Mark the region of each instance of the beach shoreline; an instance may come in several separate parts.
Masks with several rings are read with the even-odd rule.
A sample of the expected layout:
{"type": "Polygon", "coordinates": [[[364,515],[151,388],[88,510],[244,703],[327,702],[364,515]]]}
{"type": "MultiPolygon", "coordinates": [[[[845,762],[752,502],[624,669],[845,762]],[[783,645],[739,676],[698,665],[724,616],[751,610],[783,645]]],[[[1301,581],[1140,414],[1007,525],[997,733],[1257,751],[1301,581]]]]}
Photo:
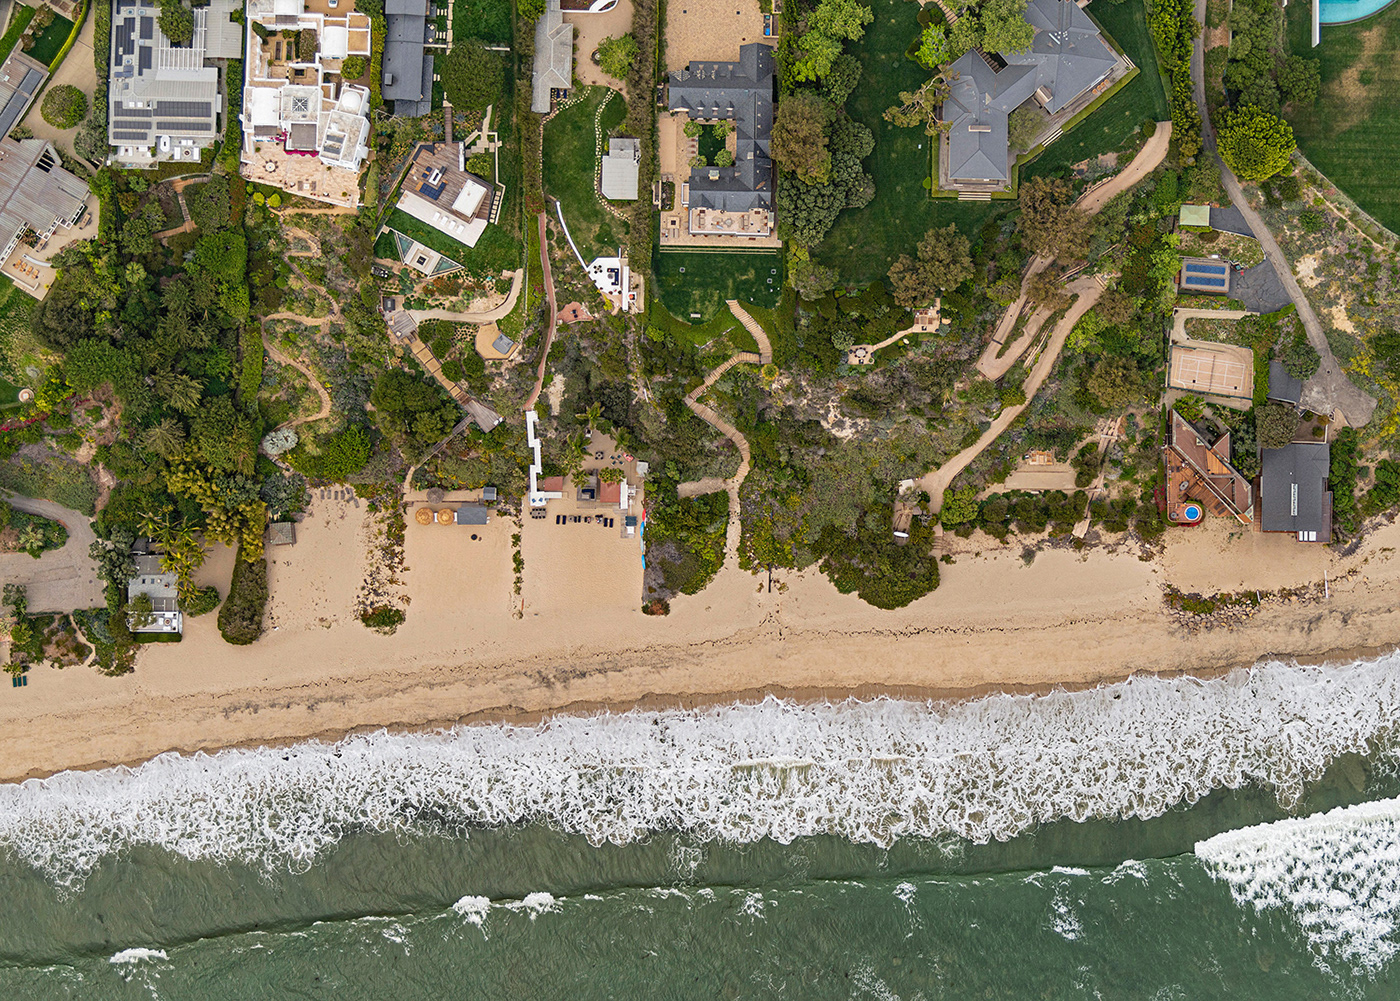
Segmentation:
{"type": "MultiPolygon", "coordinates": [[[[836,590],[816,568],[759,578],[730,565],[699,595],[678,597],[666,618],[641,614],[632,567],[636,544],[598,529],[498,519],[474,531],[409,525],[405,541],[407,620],[394,637],[374,634],[355,619],[356,562],[372,542],[372,524],[362,508],[320,501],[299,528],[297,546],[271,550],[269,632],[252,647],[232,647],[220,640],[213,614],[188,621],[184,643],[146,648],[134,674],[111,679],[80,668],[33,670],[30,685],[0,699],[0,782],[45,777],[61,771],[132,765],[159,755],[326,740],[377,730],[417,731],[488,722],[531,724],[549,716],[713,706],[774,696],[805,703],[888,697],[921,700],[964,700],[995,693],[1027,694],[1088,688],[1138,675],[1213,677],[1263,661],[1335,662],[1375,656],[1399,647],[1400,525],[1381,526],[1350,556],[1276,537],[1215,531],[1178,532],[1152,560],[1133,548],[1044,549],[1031,560],[978,539],[964,540],[937,591],[900,611],[880,611],[836,590]],[[1277,594],[1256,608],[1233,609],[1201,622],[1167,607],[1167,589],[1205,595],[1254,589],[1277,594]],[[523,532],[524,598],[513,597],[509,562],[514,532],[523,532]]],[[[203,571],[211,581],[226,580],[233,554],[215,549],[203,571]]]]}

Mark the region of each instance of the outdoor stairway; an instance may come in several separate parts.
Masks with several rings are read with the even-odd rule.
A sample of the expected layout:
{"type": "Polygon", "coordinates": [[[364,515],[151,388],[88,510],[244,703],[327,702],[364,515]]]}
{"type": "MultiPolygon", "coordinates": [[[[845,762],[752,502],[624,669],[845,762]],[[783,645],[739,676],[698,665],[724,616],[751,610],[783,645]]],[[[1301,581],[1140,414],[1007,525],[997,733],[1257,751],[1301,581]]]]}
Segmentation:
{"type": "Polygon", "coordinates": [[[743,307],[738,301],[728,300],[727,305],[733,314],[753,336],[759,347],[759,357],[753,361],[765,365],[772,363],[772,355],[771,346],[766,333],[758,323],[743,307]]]}
{"type": "Polygon", "coordinates": [[[963,201],[991,201],[991,192],[964,191],[959,193],[958,200],[963,201]]]}

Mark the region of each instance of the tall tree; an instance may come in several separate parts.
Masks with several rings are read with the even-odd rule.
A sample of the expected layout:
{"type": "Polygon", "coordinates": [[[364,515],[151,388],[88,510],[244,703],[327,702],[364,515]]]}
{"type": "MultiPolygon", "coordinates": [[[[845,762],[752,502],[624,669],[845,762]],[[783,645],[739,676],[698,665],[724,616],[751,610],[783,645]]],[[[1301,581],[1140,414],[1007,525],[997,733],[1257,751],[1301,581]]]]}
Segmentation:
{"type": "Polygon", "coordinates": [[[1252,106],[1245,106],[1229,115],[1226,127],[1221,130],[1218,138],[1220,155],[1240,180],[1251,181],[1263,181],[1284,169],[1289,163],[1296,144],[1291,126],[1275,115],[1252,106]]]}
{"type": "Polygon", "coordinates": [[[985,0],[980,9],[980,16],[983,33],[982,47],[989,51],[999,53],[1019,53],[1029,51],[1035,36],[1035,28],[1025,18],[1024,14],[1028,0],[985,0]]]}
{"type": "Polygon", "coordinates": [[[955,288],[973,275],[969,240],[959,232],[955,225],[951,224],[944,229],[930,229],[917,248],[917,261],[903,254],[892,266],[889,273],[891,293],[899,305],[912,309],[924,306],[940,292],[955,288]]]}
{"type": "Polygon", "coordinates": [[[1020,185],[1019,198],[1021,214],[1017,224],[1024,240],[1036,254],[1046,257],[1078,258],[1085,255],[1093,228],[1093,218],[1072,206],[1072,189],[1066,180],[1037,177],[1020,185]]]}
{"type": "Polygon", "coordinates": [[[827,101],[814,92],[802,90],[791,94],[779,103],[771,134],[771,157],[783,168],[810,183],[823,183],[830,178],[831,156],[828,146],[827,129],[835,117],[834,109],[827,101]]]}

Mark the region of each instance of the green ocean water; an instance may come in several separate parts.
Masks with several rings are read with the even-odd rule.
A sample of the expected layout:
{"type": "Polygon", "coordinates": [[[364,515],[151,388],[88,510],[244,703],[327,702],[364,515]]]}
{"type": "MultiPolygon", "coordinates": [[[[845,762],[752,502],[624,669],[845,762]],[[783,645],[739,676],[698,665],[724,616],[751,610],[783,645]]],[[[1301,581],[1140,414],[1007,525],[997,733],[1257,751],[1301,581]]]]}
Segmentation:
{"type": "MultiPolygon", "coordinates": [[[[1292,914],[1239,905],[1191,852],[1197,839],[1284,816],[1271,791],[1223,791],[1149,821],[1055,822],[1001,844],[907,838],[886,849],[827,836],[735,846],[662,833],[630,845],[596,847],[538,824],[409,837],[351,833],[300,873],[191,861],[143,846],[104,859],[78,891],[64,891],[13,857],[0,855],[0,999],[448,999],[452,998],[1013,999],[1400,998],[1396,971],[1320,961],[1292,914]]],[[[1400,793],[1393,768],[1350,756],[1336,762],[1292,812],[1305,814],[1400,793]]]]}

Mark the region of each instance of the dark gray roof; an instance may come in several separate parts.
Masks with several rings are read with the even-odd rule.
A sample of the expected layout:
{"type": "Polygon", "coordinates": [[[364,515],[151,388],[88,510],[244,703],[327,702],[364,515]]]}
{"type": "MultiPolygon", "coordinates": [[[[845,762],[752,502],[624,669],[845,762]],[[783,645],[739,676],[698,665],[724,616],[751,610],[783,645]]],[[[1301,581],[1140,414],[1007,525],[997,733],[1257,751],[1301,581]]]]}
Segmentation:
{"type": "Polygon", "coordinates": [[[465,504],[457,509],[455,515],[455,523],[459,525],[484,525],[488,523],[488,512],[485,507],[475,504],[465,504]]]}
{"type": "Polygon", "coordinates": [[[1296,406],[1300,401],[1302,390],[1302,382],[1289,374],[1283,363],[1277,360],[1271,360],[1269,368],[1269,381],[1267,398],[1291,404],[1296,406]]]}
{"type": "Polygon", "coordinates": [[[396,115],[416,117],[430,113],[433,78],[433,57],[425,51],[425,44],[433,32],[424,15],[426,4],[423,13],[387,13],[385,42],[382,59],[381,93],[384,99],[394,102],[393,110],[396,115]]]}
{"type": "Polygon", "coordinates": [[[1329,542],[1331,529],[1331,496],[1327,486],[1330,458],[1330,446],[1324,442],[1291,443],[1282,449],[1261,449],[1262,463],[1260,498],[1262,530],[1315,534],[1309,541],[1329,542]]]}
{"type": "Polygon", "coordinates": [[[1040,90],[1043,104],[1052,115],[1107,77],[1118,58],[1104,42],[1095,23],[1075,4],[1066,0],[1031,0],[1024,16],[1037,29],[1029,52],[1000,54],[1007,65],[996,71],[978,51],[968,51],[950,66],[951,87],[943,118],[950,123],[948,175],[953,180],[1006,181],[1009,177],[1008,116],[1040,90]]]}
{"type": "Polygon", "coordinates": [[[687,68],[670,74],[668,100],[670,111],[685,110],[691,119],[723,119],[735,122],[735,165],[728,168],[714,168],[693,172],[690,181],[690,206],[738,212],[771,207],[774,187],[774,170],[769,151],[774,112],[774,79],[776,68],[772,48],[759,42],[741,46],[738,62],[691,62],[687,68]]]}

